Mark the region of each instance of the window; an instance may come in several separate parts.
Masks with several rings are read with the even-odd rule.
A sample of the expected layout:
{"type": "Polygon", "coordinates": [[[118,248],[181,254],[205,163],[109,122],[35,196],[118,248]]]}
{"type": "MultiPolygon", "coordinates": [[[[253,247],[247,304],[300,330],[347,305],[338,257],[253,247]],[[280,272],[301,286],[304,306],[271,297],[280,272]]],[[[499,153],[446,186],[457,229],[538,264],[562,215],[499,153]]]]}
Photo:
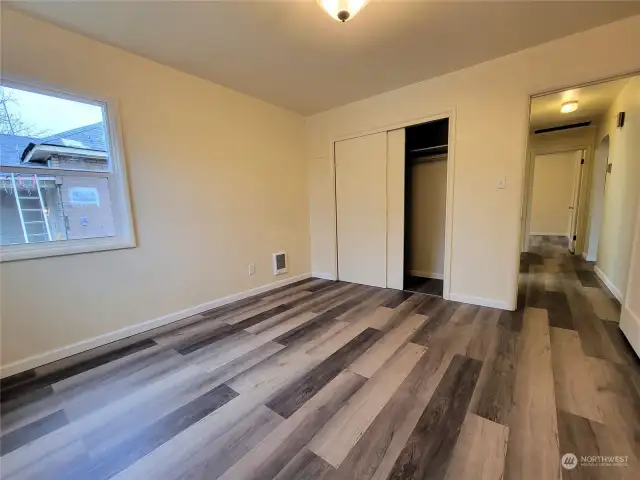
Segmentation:
{"type": "Polygon", "coordinates": [[[98,101],[3,81],[0,87],[0,257],[4,261],[131,247],[135,246],[126,178],[115,105],[110,101],[98,101]]]}

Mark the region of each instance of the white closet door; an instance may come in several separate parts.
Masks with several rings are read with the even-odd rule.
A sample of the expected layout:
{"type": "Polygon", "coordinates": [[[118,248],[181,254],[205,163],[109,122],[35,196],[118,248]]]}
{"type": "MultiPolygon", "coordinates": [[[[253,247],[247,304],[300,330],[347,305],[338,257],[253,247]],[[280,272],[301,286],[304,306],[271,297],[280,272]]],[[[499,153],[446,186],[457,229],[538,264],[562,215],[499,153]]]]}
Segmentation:
{"type": "Polygon", "coordinates": [[[386,178],[387,134],[384,132],[335,143],[336,186],[338,248],[338,274],[340,280],[350,282],[386,288],[386,252],[387,246],[386,209],[386,178]]]}

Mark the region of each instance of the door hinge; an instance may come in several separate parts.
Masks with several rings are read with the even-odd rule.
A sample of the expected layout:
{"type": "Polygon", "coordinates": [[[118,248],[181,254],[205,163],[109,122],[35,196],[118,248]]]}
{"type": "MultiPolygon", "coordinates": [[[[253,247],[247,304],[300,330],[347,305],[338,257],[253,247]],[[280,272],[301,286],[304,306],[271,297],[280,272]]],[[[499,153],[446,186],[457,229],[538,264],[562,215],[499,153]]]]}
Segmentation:
{"type": "Polygon", "coordinates": [[[573,241],[576,241],[577,240],[577,236],[575,234],[573,237],[573,241]]]}
{"type": "Polygon", "coordinates": [[[581,159],[581,164],[582,166],[585,162],[585,160],[583,159],[581,159]]]}

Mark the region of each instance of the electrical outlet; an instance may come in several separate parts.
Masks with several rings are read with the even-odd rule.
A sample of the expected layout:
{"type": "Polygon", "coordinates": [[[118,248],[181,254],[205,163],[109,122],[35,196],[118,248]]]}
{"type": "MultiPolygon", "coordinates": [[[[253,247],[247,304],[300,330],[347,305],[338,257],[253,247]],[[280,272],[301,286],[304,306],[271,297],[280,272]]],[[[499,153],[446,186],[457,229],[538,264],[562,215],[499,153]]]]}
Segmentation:
{"type": "Polygon", "coordinates": [[[255,273],[255,264],[252,263],[248,265],[249,275],[254,275],[255,273]]]}

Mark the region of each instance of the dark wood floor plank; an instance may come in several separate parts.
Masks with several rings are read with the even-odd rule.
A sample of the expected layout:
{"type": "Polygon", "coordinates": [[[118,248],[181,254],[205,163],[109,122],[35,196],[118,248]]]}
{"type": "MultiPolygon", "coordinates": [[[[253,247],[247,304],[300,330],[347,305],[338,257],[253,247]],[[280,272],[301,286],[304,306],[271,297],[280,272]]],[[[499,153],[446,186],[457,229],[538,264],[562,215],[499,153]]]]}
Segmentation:
{"type": "Polygon", "coordinates": [[[283,313],[266,320],[248,328],[247,331],[256,334],[263,332],[300,314],[313,312],[319,314],[324,312],[360,293],[360,286],[353,284],[344,283],[327,290],[314,293],[307,297],[305,301],[297,304],[283,313]]]}
{"type": "Polygon", "coordinates": [[[389,479],[430,479],[435,480],[445,478],[448,466],[448,462],[456,443],[482,364],[478,361],[464,356],[455,356],[451,363],[402,452],[398,458],[389,479]]]}
{"type": "Polygon", "coordinates": [[[328,475],[331,480],[362,480],[374,478],[386,478],[393,467],[397,458],[410,436],[449,364],[450,360],[443,349],[430,349],[418,362],[365,432],[336,471],[328,475]]]}
{"type": "Polygon", "coordinates": [[[513,405],[514,388],[517,365],[517,356],[518,334],[511,331],[498,328],[495,333],[495,342],[487,353],[471,407],[471,411],[479,416],[500,424],[506,424],[509,411],[513,405]]]}
{"type": "Polygon", "coordinates": [[[46,387],[67,378],[75,376],[81,373],[95,368],[113,361],[117,359],[151,347],[156,346],[156,343],[149,339],[106,353],[91,359],[42,376],[29,377],[23,381],[12,384],[1,392],[0,396],[2,403],[10,401],[20,396],[38,389],[46,387]]]}
{"type": "Polygon", "coordinates": [[[328,477],[333,470],[332,466],[306,448],[303,448],[274,478],[274,480],[289,480],[293,479],[300,480],[322,480],[328,477]]]}
{"type": "Polygon", "coordinates": [[[232,467],[222,476],[220,480],[260,480],[275,477],[308,443],[313,437],[326,423],[364,383],[366,379],[351,372],[343,371],[310,400],[280,425],[257,446],[232,467]]]}
{"type": "Polygon", "coordinates": [[[607,360],[618,363],[624,363],[624,359],[621,359],[605,329],[604,325],[595,313],[591,304],[582,292],[580,287],[574,282],[566,281],[563,286],[572,315],[575,329],[578,331],[584,352],[587,355],[607,360]]]}
{"type": "Polygon", "coordinates": [[[5,434],[0,437],[0,457],[19,448],[43,436],[67,425],[68,421],[63,411],[59,410],[47,416],[25,426],[5,434]]]}
{"type": "Polygon", "coordinates": [[[345,285],[345,282],[333,281],[328,280],[324,282],[313,286],[306,289],[308,291],[312,292],[327,291],[327,289],[333,288],[337,288],[345,285]]]}
{"type": "Polygon", "coordinates": [[[446,303],[443,307],[435,311],[435,312],[431,317],[427,312],[427,321],[411,341],[419,345],[428,346],[430,342],[447,323],[452,317],[461,304],[455,303],[446,303]]]}
{"type": "Polygon", "coordinates": [[[595,275],[592,271],[584,270],[576,270],[576,273],[583,287],[598,287],[599,285],[595,275]]]}
{"type": "Polygon", "coordinates": [[[110,478],[170,439],[193,424],[216,410],[238,395],[235,391],[223,384],[159,420],[136,436],[93,458],[88,463],[69,473],[68,478],[87,479],[105,479],[110,478]]]}
{"type": "Polygon", "coordinates": [[[634,455],[632,447],[624,436],[617,436],[605,425],[570,413],[558,410],[558,425],[560,448],[562,454],[569,453],[576,455],[578,460],[575,468],[563,470],[563,480],[606,480],[629,479],[634,478],[637,473],[638,462],[634,455]],[[591,465],[582,461],[582,457],[596,457],[594,456],[619,457],[626,457],[626,461],[611,465],[591,465]]]}
{"type": "Polygon", "coordinates": [[[566,296],[565,292],[545,291],[541,303],[541,308],[545,308],[548,312],[549,326],[552,327],[574,330],[575,329],[572,315],[566,296]]]}
{"type": "Polygon", "coordinates": [[[321,363],[298,381],[282,391],[266,405],[284,418],[288,418],[294,413],[310,398],[323,388],[345,368],[353,362],[371,346],[382,337],[382,332],[372,328],[368,328],[321,363]]]}
{"type": "Polygon", "coordinates": [[[414,295],[416,294],[412,292],[403,291],[399,291],[394,293],[392,297],[382,304],[382,306],[393,309],[397,307],[402,303],[414,295]]]}
{"type": "Polygon", "coordinates": [[[523,315],[524,307],[520,310],[514,311],[502,311],[499,318],[498,322],[498,326],[503,329],[518,333],[522,330],[523,315]]]}

